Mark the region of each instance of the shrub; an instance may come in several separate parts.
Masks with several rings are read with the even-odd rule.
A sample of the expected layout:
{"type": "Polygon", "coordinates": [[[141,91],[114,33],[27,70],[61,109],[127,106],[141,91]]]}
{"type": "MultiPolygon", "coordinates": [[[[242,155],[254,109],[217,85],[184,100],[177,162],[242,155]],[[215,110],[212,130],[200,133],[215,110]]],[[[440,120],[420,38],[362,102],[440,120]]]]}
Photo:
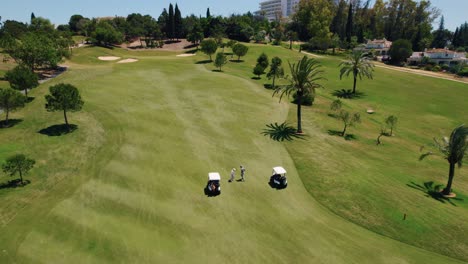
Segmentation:
{"type": "Polygon", "coordinates": [[[436,72],[440,72],[442,68],[441,67],[440,65],[437,65],[433,67],[432,70],[432,71],[436,72]]]}
{"type": "Polygon", "coordinates": [[[433,65],[429,64],[427,64],[424,68],[424,70],[428,71],[432,71],[433,67],[433,65]]]}
{"type": "Polygon", "coordinates": [[[445,71],[449,71],[450,70],[450,66],[445,64],[443,64],[442,66],[441,64],[441,69],[445,71]]]}

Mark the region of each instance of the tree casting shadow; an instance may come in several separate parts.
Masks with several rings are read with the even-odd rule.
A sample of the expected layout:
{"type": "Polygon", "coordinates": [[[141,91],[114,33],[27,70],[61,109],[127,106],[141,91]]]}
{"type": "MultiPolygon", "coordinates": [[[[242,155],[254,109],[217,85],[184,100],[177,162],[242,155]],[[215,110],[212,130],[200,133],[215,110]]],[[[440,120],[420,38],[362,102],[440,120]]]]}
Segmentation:
{"type": "Polygon", "coordinates": [[[344,138],[344,139],[348,141],[357,140],[357,137],[353,134],[347,134],[343,137],[342,135],[342,131],[332,130],[328,130],[328,134],[332,136],[339,136],[344,138]]]}
{"type": "Polygon", "coordinates": [[[358,99],[364,97],[365,97],[365,93],[358,91],[355,92],[357,93],[353,93],[351,89],[345,90],[347,89],[342,89],[340,90],[336,90],[333,92],[332,93],[333,96],[344,99],[358,99]]]}
{"type": "Polygon", "coordinates": [[[32,182],[28,181],[30,180],[23,180],[23,183],[21,183],[20,179],[14,179],[16,180],[11,180],[7,182],[3,183],[0,184],[0,189],[8,189],[13,188],[24,187],[32,182]]]}
{"type": "Polygon", "coordinates": [[[0,129],[5,128],[10,128],[22,122],[24,120],[22,119],[9,119],[7,124],[5,121],[5,120],[0,121],[0,129]]]}
{"type": "Polygon", "coordinates": [[[279,125],[278,123],[273,123],[275,124],[266,124],[267,128],[262,130],[264,131],[261,133],[265,136],[269,136],[270,138],[271,139],[279,142],[284,141],[291,141],[295,139],[304,139],[304,135],[302,134],[297,134],[296,132],[296,128],[293,127],[288,125],[287,123],[283,123],[279,125]]]}
{"type": "Polygon", "coordinates": [[[61,124],[59,125],[54,125],[47,128],[41,129],[43,130],[38,131],[38,133],[49,136],[60,136],[65,135],[71,133],[77,129],[78,127],[77,125],[71,124],[68,126],[65,124],[61,124]]]}
{"type": "Polygon", "coordinates": [[[409,182],[411,183],[406,185],[409,187],[415,189],[424,193],[426,197],[429,197],[434,199],[440,202],[445,204],[446,203],[450,204],[454,206],[458,206],[452,201],[464,201],[463,199],[459,198],[448,198],[443,196],[441,192],[443,188],[442,189],[443,185],[434,185],[434,181],[430,181],[428,182],[424,182],[423,185],[415,183],[416,182],[409,182]]]}
{"type": "Polygon", "coordinates": [[[202,60],[204,61],[199,61],[195,63],[197,64],[205,64],[212,63],[212,61],[210,60],[202,60]]]}

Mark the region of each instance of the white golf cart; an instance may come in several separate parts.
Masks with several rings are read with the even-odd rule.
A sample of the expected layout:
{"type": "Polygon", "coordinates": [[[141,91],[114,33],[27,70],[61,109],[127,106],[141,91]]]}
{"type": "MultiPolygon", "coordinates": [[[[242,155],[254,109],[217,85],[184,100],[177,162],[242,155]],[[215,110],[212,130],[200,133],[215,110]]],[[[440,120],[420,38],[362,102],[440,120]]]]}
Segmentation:
{"type": "Polygon", "coordinates": [[[272,188],[281,189],[282,189],[286,188],[288,183],[287,180],[286,175],[286,171],[283,167],[279,167],[279,166],[273,168],[272,176],[270,177],[270,181],[269,183],[272,188]]]}
{"type": "Polygon", "coordinates": [[[220,174],[217,172],[210,172],[208,175],[208,180],[207,185],[205,189],[207,193],[207,195],[219,195],[221,192],[220,182],[221,178],[220,174]]]}

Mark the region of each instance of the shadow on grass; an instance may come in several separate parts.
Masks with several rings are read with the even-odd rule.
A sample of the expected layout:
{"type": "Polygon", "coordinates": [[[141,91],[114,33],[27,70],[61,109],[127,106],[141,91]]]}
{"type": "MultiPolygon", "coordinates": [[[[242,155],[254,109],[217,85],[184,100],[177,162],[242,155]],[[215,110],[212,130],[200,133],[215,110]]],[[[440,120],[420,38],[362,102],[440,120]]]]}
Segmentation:
{"type": "Polygon", "coordinates": [[[267,124],[266,126],[267,128],[263,130],[262,134],[265,136],[269,136],[270,138],[271,139],[280,142],[287,140],[285,141],[291,141],[295,139],[304,139],[304,135],[302,134],[297,134],[296,132],[296,128],[290,126],[286,123],[278,124],[279,123],[275,123],[273,124],[267,124]]]}
{"type": "MultiPolygon", "coordinates": [[[[184,49],[191,49],[195,48],[199,46],[199,44],[192,44],[190,45],[184,46],[184,49]]],[[[195,50],[191,50],[184,53],[194,53],[198,50],[196,48],[195,50]]]]}
{"type": "Polygon", "coordinates": [[[338,118],[338,115],[334,113],[328,113],[327,116],[334,118],[338,118]]]}
{"type": "Polygon", "coordinates": [[[221,194],[219,193],[221,192],[214,192],[214,193],[209,191],[207,186],[206,188],[205,186],[204,190],[204,194],[208,197],[215,197],[221,194]]]}
{"type": "Polygon", "coordinates": [[[458,206],[452,201],[464,201],[463,199],[459,198],[448,198],[443,196],[441,192],[443,188],[442,189],[443,185],[435,185],[433,181],[428,181],[430,182],[424,182],[423,185],[415,183],[416,182],[409,182],[411,183],[406,185],[409,187],[415,189],[424,193],[426,197],[429,197],[434,199],[435,200],[445,204],[446,203],[450,204],[454,206],[458,206]]]}
{"type": "Polygon", "coordinates": [[[365,97],[365,93],[358,91],[355,92],[357,93],[353,93],[352,90],[348,89],[349,90],[342,89],[340,90],[336,90],[333,92],[332,93],[333,96],[344,99],[358,99],[364,97],[365,97]]]}
{"type": "Polygon", "coordinates": [[[13,188],[24,187],[29,184],[32,183],[28,180],[23,180],[23,183],[21,183],[20,179],[16,179],[14,180],[13,180],[3,183],[0,184],[0,189],[9,189],[13,188]]]}
{"type": "Polygon", "coordinates": [[[68,126],[65,124],[61,124],[59,125],[54,125],[47,128],[41,129],[43,130],[38,131],[38,133],[49,136],[60,136],[65,135],[71,133],[77,129],[78,127],[77,125],[71,124],[68,126]]]}
{"type": "Polygon", "coordinates": [[[264,84],[264,87],[265,89],[274,90],[274,86],[273,88],[272,84],[264,84]]]}
{"type": "Polygon", "coordinates": [[[251,77],[252,80],[260,80],[261,78],[262,77],[258,77],[254,76],[256,77],[251,77]]]}
{"type": "Polygon", "coordinates": [[[342,135],[342,131],[332,130],[328,130],[328,134],[332,136],[339,136],[344,138],[344,139],[348,141],[357,140],[357,137],[353,134],[347,134],[343,137],[342,135]]]}
{"type": "Polygon", "coordinates": [[[31,97],[29,95],[26,99],[26,103],[29,103],[35,100],[35,97],[31,97]]]}
{"type": "Polygon", "coordinates": [[[202,60],[204,61],[199,61],[195,63],[197,64],[205,64],[212,63],[212,61],[210,60],[202,60]]]}
{"type": "Polygon", "coordinates": [[[5,120],[0,121],[0,129],[6,128],[10,128],[22,122],[24,120],[22,119],[9,119],[7,124],[5,120]]]}
{"type": "Polygon", "coordinates": [[[233,59],[229,60],[230,62],[235,63],[241,63],[245,61],[243,60],[236,60],[233,59]]]}
{"type": "Polygon", "coordinates": [[[223,72],[223,71],[218,69],[214,69],[214,70],[211,71],[213,72],[223,72]]]}

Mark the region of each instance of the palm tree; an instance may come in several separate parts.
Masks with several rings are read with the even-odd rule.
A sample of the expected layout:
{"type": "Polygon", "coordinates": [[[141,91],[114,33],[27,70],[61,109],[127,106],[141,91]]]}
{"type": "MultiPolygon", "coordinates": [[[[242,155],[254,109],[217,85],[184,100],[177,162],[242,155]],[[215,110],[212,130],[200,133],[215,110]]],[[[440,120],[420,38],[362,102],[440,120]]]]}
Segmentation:
{"type": "Polygon", "coordinates": [[[355,51],[350,55],[348,55],[347,60],[341,62],[339,67],[341,67],[340,74],[340,79],[342,79],[343,75],[349,76],[350,73],[352,73],[354,78],[353,90],[353,94],[357,93],[356,92],[356,85],[358,76],[361,81],[363,76],[372,79],[374,75],[372,75],[374,64],[371,63],[369,59],[368,53],[363,51],[355,51]]]}
{"type": "MultiPolygon", "coordinates": [[[[455,171],[455,165],[459,164],[458,165],[459,169],[462,165],[463,158],[467,151],[468,147],[468,126],[462,125],[453,130],[451,134],[450,138],[445,137],[440,141],[434,138],[435,146],[439,151],[441,156],[448,161],[449,165],[449,176],[447,185],[442,192],[443,195],[450,195],[453,180],[455,171]]],[[[422,160],[428,156],[437,154],[430,152],[428,152],[420,156],[420,160],[422,160]]]]}
{"type": "Polygon", "coordinates": [[[298,121],[297,130],[298,134],[302,133],[301,118],[301,108],[303,96],[309,94],[315,97],[315,89],[324,87],[320,84],[316,82],[325,78],[320,75],[324,72],[318,68],[322,67],[317,60],[307,58],[305,55],[297,64],[293,64],[289,63],[291,74],[290,83],[289,85],[281,86],[276,87],[273,96],[280,93],[280,102],[284,95],[290,96],[292,94],[297,94],[297,123],[298,121]]]}

